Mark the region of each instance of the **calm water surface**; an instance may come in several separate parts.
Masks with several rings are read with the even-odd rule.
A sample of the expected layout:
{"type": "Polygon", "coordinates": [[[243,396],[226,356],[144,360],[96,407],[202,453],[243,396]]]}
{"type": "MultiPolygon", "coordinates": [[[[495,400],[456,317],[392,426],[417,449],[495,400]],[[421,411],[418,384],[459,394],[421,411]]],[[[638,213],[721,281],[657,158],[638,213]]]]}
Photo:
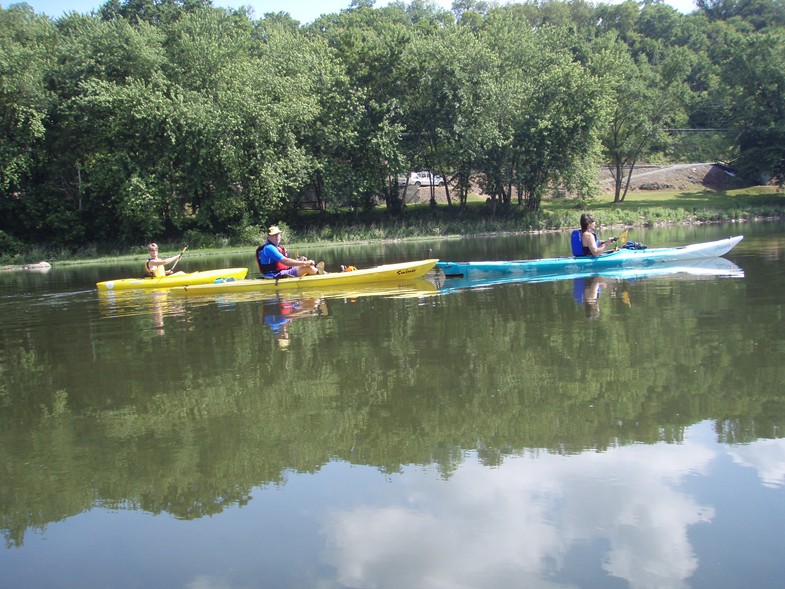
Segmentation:
{"type": "MultiPolygon", "coordinates": [[[[744,234],[746,239],[715,268],[693,268],[665,275],[482,285],[446,281],[437,275],[392,289],[298,294],[184,297],[163,293],[97,294],[95,281],[138,275],[141,263],[0,274],[0,509],[2,587],[20,588],[386,588],[781,588],[785,573],[785,329],[785,232],[781,223],[639,230],[629,237],[653,246],[678,245],[744,234]]],[[[567,234],[439,241],[307,252],[328,263],[362,266],[434,256],[447,260],[531,258],[560,255],[568,248],[567,234]]],[[[252,252],[243,257],[184,257],[178,268],[189,270],[253,264],[252,252]]]]}

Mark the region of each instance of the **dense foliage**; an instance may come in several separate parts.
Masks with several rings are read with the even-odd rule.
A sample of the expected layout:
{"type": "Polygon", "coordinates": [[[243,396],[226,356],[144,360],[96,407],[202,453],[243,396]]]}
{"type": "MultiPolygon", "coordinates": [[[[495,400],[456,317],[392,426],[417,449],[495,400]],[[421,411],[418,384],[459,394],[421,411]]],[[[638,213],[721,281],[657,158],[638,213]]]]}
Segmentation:
{"type": "Polygon", "coordinates": [[[475,0],[456,1],[448,12],[425,0],[374,8],[373,0],[355,0],[347,9],[303,25],[282,13],[256,17],[245,10],[214,8],[210,0],[109,0],[94,15],[71,13],[54,20],[21,3],[0,10],[0,249],[10,253],[32,243],[71,247],[87,243],[130,243],[154,239],[220,235],[237,242],[251,241],[268,222],[296,218],[307,205],[324,213],[346,207],[359,212],[383,203],[391,216],[400,215],[404,205],[396,178],[410,169],[429,169],[449,179],[449,206],[463,207],[476,181],[497,205],[519,205],[534,212],[555,187],[585,198],[594,194],[597,165],[609,165],[616,180],[616,202],[624,201],[628,174],[642,159],[686,157],[675,129],[709,131],[689,155],[733,161],[746,178],[785,180],[785,4],[780,0],[699,0],[695,12],[685,15],[659,1],[593,5],[580,0],[515,3],[502,6],[475,0]]]}

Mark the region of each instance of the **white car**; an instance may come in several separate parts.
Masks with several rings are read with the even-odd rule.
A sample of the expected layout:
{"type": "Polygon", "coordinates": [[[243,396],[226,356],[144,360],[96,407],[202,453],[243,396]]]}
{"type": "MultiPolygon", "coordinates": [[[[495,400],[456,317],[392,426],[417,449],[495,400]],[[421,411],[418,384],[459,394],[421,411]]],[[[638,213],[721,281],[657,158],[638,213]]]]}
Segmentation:
{"type": "MultiPolygon", "coordinates": [[[[443,186],[445,182],[444,178],[439,175],[435,175],[428,171],[423,171],[419,172],[410,172],[408,186],[414,186],[418,188],[422,186],[431,186],[429,185],[443,186]]],[[[398,184],[402,186],[406,185],[406,176],[398,177],[398,184]]]]}

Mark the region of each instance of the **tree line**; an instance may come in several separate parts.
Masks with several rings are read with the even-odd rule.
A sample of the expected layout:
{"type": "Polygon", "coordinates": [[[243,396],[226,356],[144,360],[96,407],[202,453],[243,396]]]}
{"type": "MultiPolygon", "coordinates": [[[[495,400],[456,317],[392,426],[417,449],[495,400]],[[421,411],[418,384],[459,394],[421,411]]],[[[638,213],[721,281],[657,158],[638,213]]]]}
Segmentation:
{"type": "Polygon", "coordinates": [[[302,25],[283,12],[256,17],[249,9],[215,8],[209,0],[109,0],[92,14],[69,13],[55,20],[21,3],[0,10],[0,251],[12,252],[33,243],[75,248],[84,243],[136,243],[156,238],[211,234],[241,243],[255,240],[266,223],[300,216],[306,202],[324,215],[346,208],[360,212],[382,204],[390,216],[400,216],[405,206],[397,178],[410,170],[430,170],[448,179],[448,207],[464,208],[476,181],[495,204],[538,211],[543,199],[556,190],[589,199],[596,193],[596,167],[607,164],[615,179],[615,202],[623,202],[630,173],[641,160],[730,160],[741,175],[757,181],[785,181],[785,3],[781,0],[698,0],[694,13],[682,14],[659,0],[596,5],[580,0],[543,0],[503,5],[475,0],[456,0],[448,12],[427,0],[398,1],[377,9],[373,0],[355,0],[344,10],[302,25]]]}

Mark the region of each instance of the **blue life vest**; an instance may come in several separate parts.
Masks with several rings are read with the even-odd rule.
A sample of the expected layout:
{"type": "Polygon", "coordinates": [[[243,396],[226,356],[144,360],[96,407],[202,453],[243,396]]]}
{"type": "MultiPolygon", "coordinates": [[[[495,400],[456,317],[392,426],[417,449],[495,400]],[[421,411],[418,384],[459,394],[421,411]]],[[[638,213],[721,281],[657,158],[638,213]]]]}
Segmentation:
{"type": "MultiPolygon", "coordinates": [[[[573,256],[580,257],[588,255],[583,246],[581,237],[582,231],[579,229],[577,229],[572,232],[571,237],[571,248],[573,256]]],[[[598,235],[594,234],[595,240],[595,245],[597,242],[597,236],[598,235]]]]}
{"type": "Polygon", "coordinates": [[[281,262],[276,262],[262,263],[262,250],[268,245],[275,247],[283,256],[288,257],[288,253],[282,245],[274,246],[276,245],[269,241],[262,245],[258,246],[256,250],[256,260],[261,274],[266,277],[271,278],[278,272],[290,268],[281,262]]]}
{"type": "Polygon", "coordinates": [[[571,237],[571,243],[572,255],[578,257],[583,255],[583,249],[581,237],[581,230],[577,229],[572,232],[571,237]]]}

